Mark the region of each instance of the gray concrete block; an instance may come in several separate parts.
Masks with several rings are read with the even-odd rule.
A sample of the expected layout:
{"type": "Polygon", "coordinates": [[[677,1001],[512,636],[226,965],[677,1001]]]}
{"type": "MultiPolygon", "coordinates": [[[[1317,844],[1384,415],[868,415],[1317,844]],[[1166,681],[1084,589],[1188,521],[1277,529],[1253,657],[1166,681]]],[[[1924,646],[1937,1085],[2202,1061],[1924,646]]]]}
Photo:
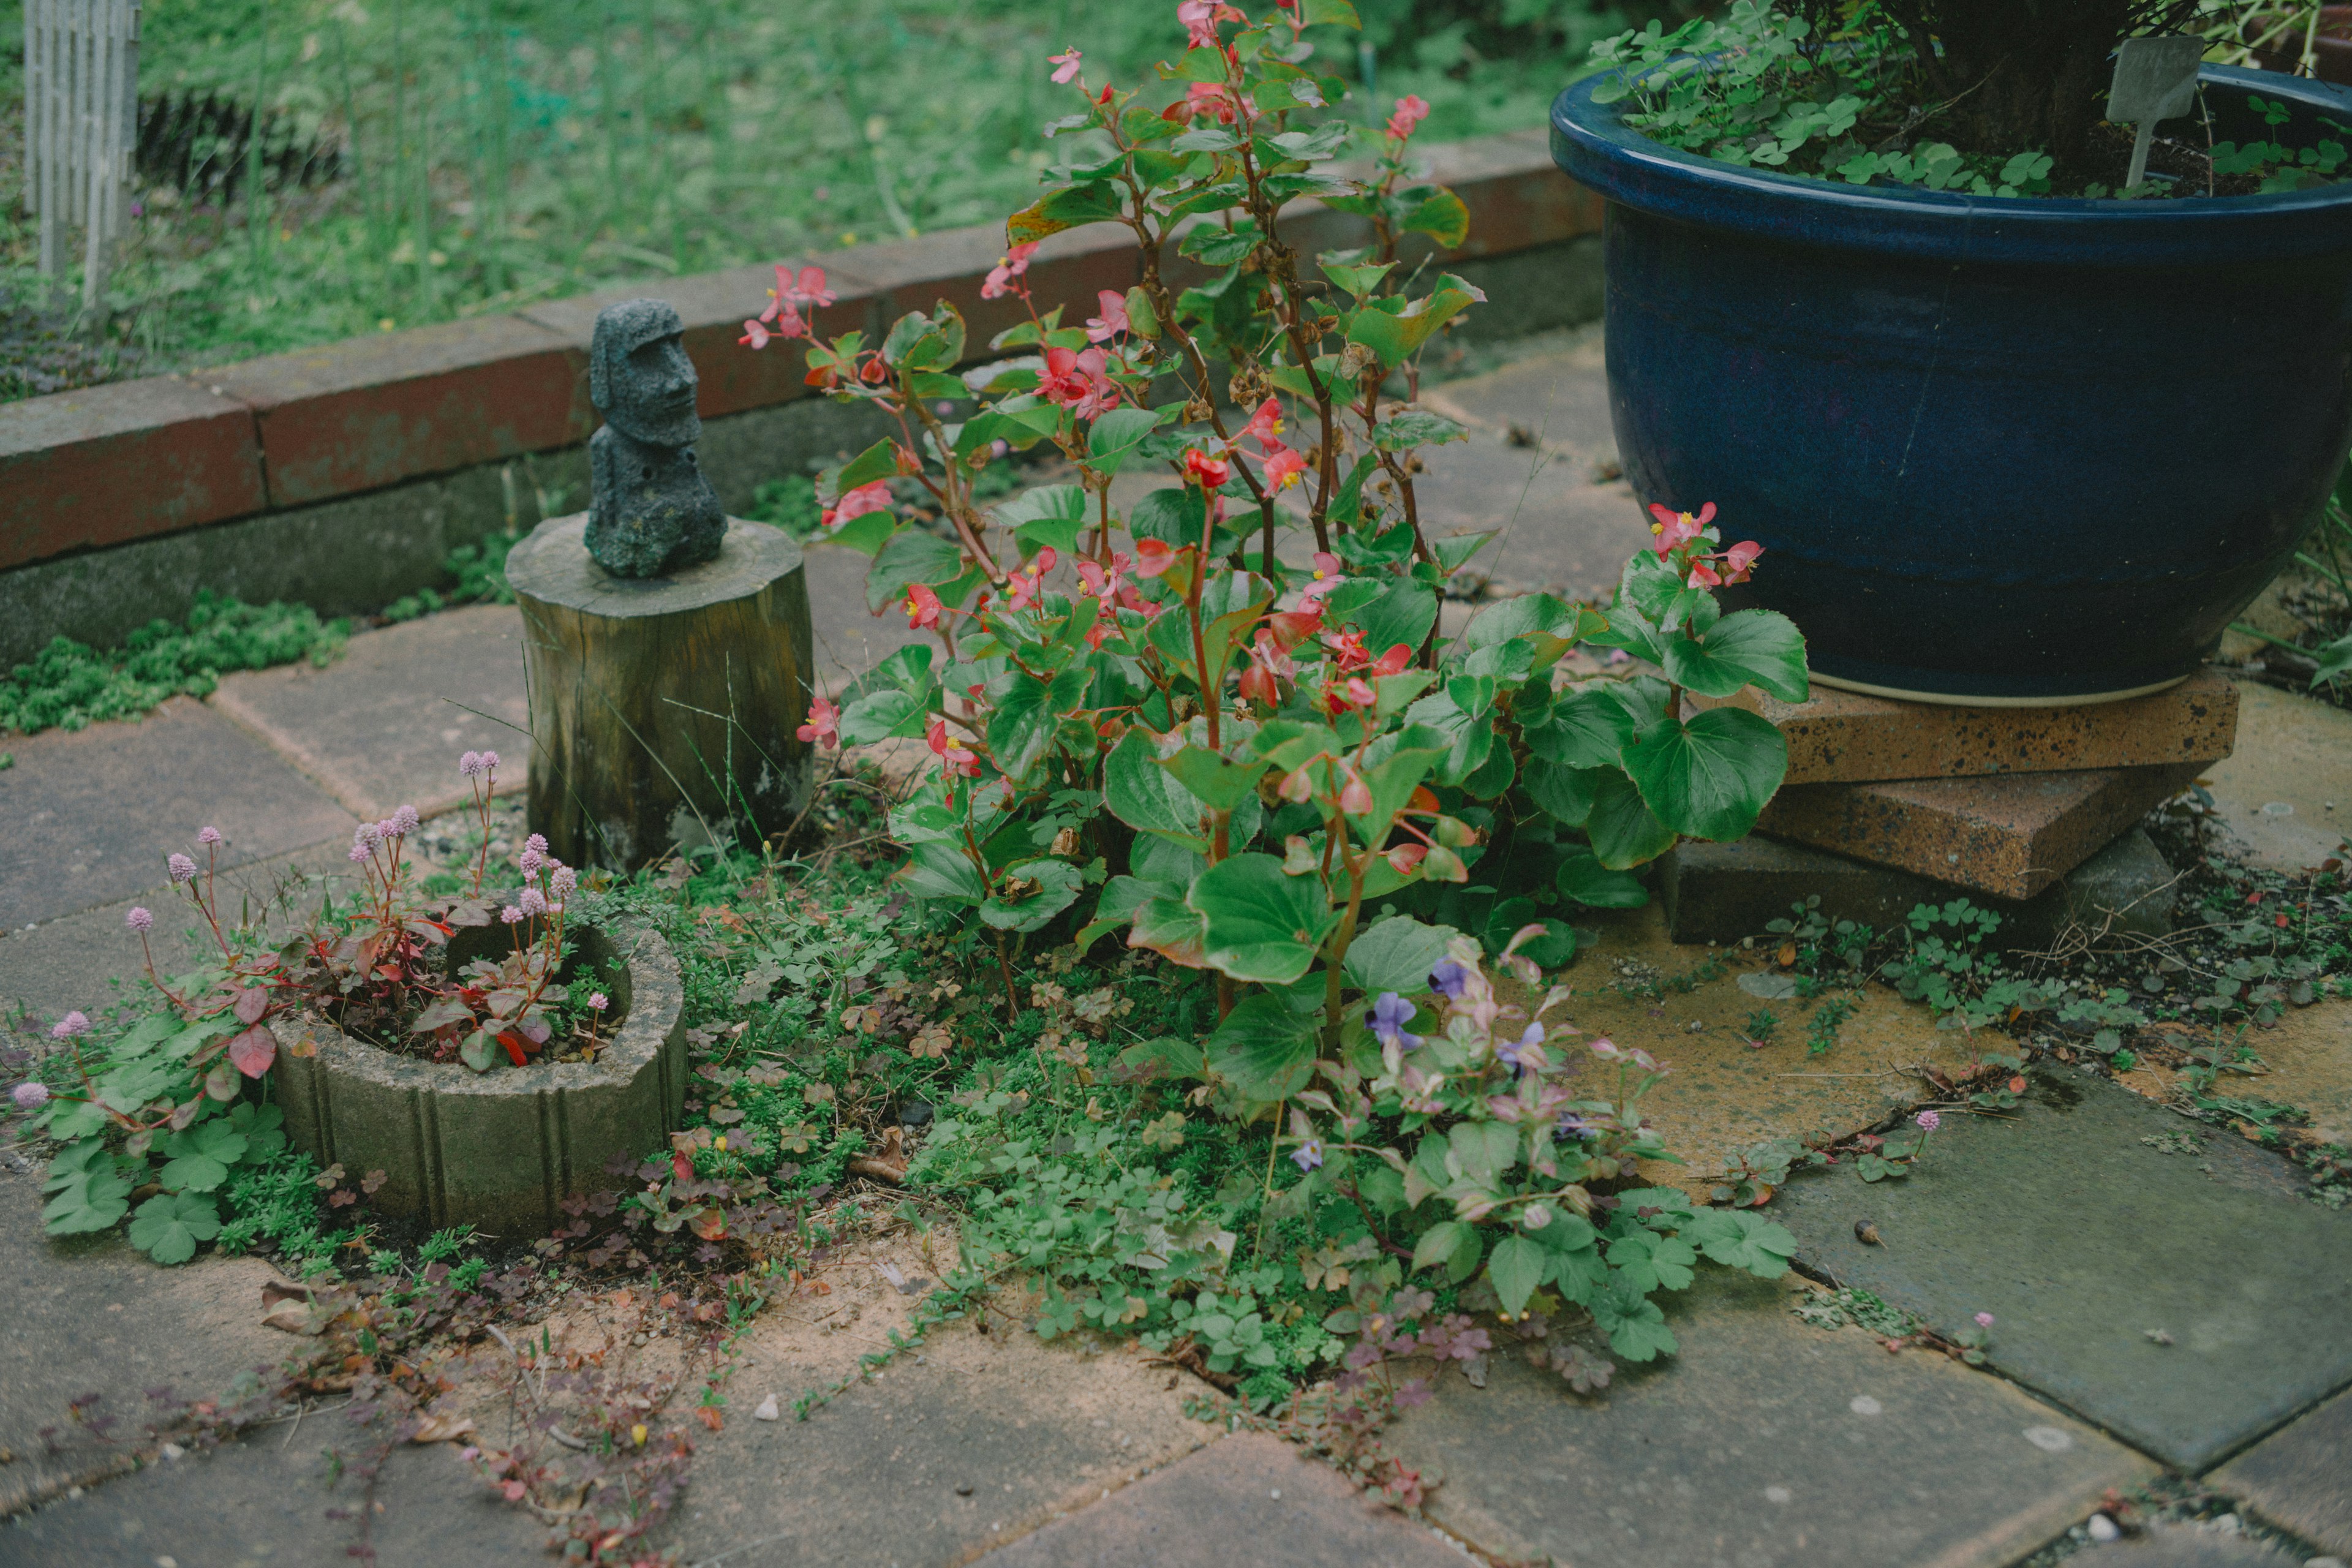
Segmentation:
{"type": "Polygon", "coordinates": [[[1790,907],[1818,894],[1822,913],[1885,929],[1902,923],[1915,906],[1964,898],[2003,917],[1997,941],[2005,948],[2045,946],[2072,921],[2095,927],[2112,918],[2116,929],[2156,936],[2168,933],[2176,899],[2173,872],[2143,830],[2135,828],[2099,851],[2058,883],[2029,900],[2002,900],[1907,872],[1757,837],[1728,845],[1688,840],[1662,862],[1662,899],[1673,939],[1678,942],[1732,942],[1764,931],[1769,921],[1789,917],[1790,907]]]}

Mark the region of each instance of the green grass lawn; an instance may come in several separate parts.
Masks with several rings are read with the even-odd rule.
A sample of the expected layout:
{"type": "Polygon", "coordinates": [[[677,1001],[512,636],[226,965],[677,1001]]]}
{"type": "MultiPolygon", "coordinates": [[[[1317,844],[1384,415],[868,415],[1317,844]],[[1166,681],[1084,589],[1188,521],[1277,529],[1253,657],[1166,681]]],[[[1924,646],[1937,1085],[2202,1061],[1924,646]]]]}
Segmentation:
{"type": "MultiPolygon", "coordinates": [[[[1090,79],[1138,84],[1183,44],[1172,1],[1105,5],[1066,0],[893,0],[887,4],[678,0],[146,0],[141,91],[194,88],[271,106],[347,150],[341,181],[217,210],[148,190],[116,274],[98,356],[51,342],[36,353],[34,227],[22,208],[21,4],[5,0],[0,32],[13,41],[0,75],[0,396],[45,389],[9,371],[39,360],[69,383],[102,376],[110,353],[134,373],[216,363],[352,335],[494,311],[624,281],[768,259],[995,219],[1025,203],[1055,152],[1038,129],[1069,109],[1073,89],[1053,87],[1044,57],[1075,42],[1087,50],[1090,79]]],[[[1360,115],[1409,90],[1430,100],[1429,141],[1535,125],[1592,39],[1623,24],[1607,0],[1376,0],[1364,5],[1377,91],[1346,106],[1360,115]]],[[[1339,72],[1360,82],[1365,60],[1354,34],[1318,28],[1317,46],[1339,72]]]]}

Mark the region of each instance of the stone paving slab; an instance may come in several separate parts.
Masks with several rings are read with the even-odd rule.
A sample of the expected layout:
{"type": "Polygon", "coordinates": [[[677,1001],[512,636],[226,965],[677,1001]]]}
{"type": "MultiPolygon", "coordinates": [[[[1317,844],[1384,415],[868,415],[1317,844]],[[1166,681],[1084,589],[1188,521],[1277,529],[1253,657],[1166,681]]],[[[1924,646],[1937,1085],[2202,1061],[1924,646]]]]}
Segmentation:
{"type": "Polygon", "coordinates": [[[1786,783],[1846,782],[2076,770],[2211,761],[2229,755],[2235,737],[2238,684],[2215,671],[2203,670],[2173,687],[2126,701],[2072,707],[1977,709],[1905,701],[1816,685],[1806,702],[1790,704],[1751,687],[1723,700],[1686,694],[1685,712],[1729,705],[1757,712],[1779,729],[1790,748],[1786,783]]]}
{"type": "Polygon", "coordinates": [[[1466,1557],[1460,1547],[1360,1492],[1330,1468],[1276,1438],[1257,1433],[1227,1436],[1076,1513],[979,1560],[987,1568],[1231,1568],[1238,1562],[1277,1563],[1286,1568],[1462,1568],[1466,1557]]]}
{"type": "MultiPolygon", "coordinates": [[[[323,1450],[332,1446],[356,1456],[361,1443],[338,1414],[308,1415],[299,1427],[270,1426],[213,1452],[153,1463],[133,1474],[0,1524],[0,1564],[27,1568],[318,1568],[360,1561],[350,1553],[360,1539],[357,1521],[328,1518],[330,1509],[358,1510],[368,1505],[361,1485],[348,1475],[331,1486],[323,1450]]],[[[496,1500],[462,1466],[452,1445],[396,1449],[375,1489],[369,1539],[378,1568],[504,1568],[557,1561],[544,1550],[548,1531],[529,1514],[496,1500]]]]}
{"type": "MultiPolygon", "coordinates": [[[[955,1255],[952,1233],[936,1229],[925,1239],[901,1235],[859,1247],[822,1271],[826,1295],[803,1291],[766,1310],[740,1346],[723,1431],[692,1430],[698,1448],[687,1500],[670,1540],[687,1563],[752,1568],[852,1563],[923,1568],[964,1562],[1082,1508],[1206,1443],[1214,1431],[1181,1413],[1186,1398],[1210,1391],[1186,1374],[1148,1365],[1133,1346],[1092,1354],[1086,1335],[1046,1344],[1026,1330],[1028,1302],[999,1299],[987,1335],[967,1321],[935,1330],[925,1346],[798,1422],[792,1405],[803,1392],[855,1373],[858,1357],[886,1346],[892,1331],[905,1331],[917,1299],[887,1283],[877,1265],[889,1263],[918,1294],[955,1255]],[[752,1414],[769,1395],[777,1399],[781,1419],[762,1422],[752,1414]]],[[[591,1344],[602,1334],[581,1322],[571,1331],[591,1344]]]]}
{"type": "Polygon", "coordinates": [[[2255,681],[2241,681],[2238,745],[2233,755],[2200,772],[2234,847],[2252,865],[2289,871],[2303,869],[2337,853],[2352,826],[2352,712],[2255,681]]]}
{"type": "Polygon", "coordinates": [[[2222,1467],[2210,1478],[2212,1485],[2250,1503],[2262,1517],[2336,1556],[2352,1559],[2352,1393],[2346,1393],[2305,1415],[2222,1467]]]}
{"type": "Polygon", "coordinates": [[[2099,1078],[2037,1068],[2024,1105],[2000,1121],[1951,1112],[1909,1177],[1867,1185],[1845,1169],[1803,1177],[1782,1190],[1774,1208],[1801,1241],[1800,1263],[1844,1285],[1867,1289],[1950,1334],[1983,1310],[1997,1318],[1988,1353],[1994,1367],[2175,1466],[2199,1472],[2352,1381],[2352,1213],[2331,1212],[2305,1199],[2301,1174],[2278,1157],[2229,1135],[2205,1137],[2197,1152],[2171,1152],[2148,1140],[2176,1140],[2205,1131],[2099,1078]],[[1885,1245],[1864,1246],[1853,1229],[1867,1218],[1885,1245]]]}
{"type": "MultiPolygon", "coordinates": [[[[1667,936],[1663,912],[1654,903],[1640,910],[1591,913],[1601,942],[1565,973],[1573,995],[1552,1017],[1649,1053],[1673,1069],[1643,1102],[1644,1110],[1685,1164],[1653,1163],[1643,1171],[1650,1180],[1685,1187],[1700,1196],[1741,1152],[1775,1137],[1832,1141],[1866,1128],[1933,1092],[1911,1069],[1929,1061],[1955,1072],[1970,1060],[1963,1036],[1937,1029],[1930,1010],[1874,987],[1841,1031],[1841,1047],[1826,1058],[1808,1057],[1804,1002],[1766,1002],[1738,988],[1738,977],[1764,964],[1762,952],[1675,945],[1667,936]],[[1777,1020],[1763,1047],[1751,1046],[1750,1023],[1762,1011],[1777,1020]],[[1681,989],[1713,963],[1716,977],[1681,989]],[[1644,983],[1656,983],[1663,994],[1654,1001],[1643,993],[1644,983]]],[[[1615,1079],[1596,1064],[1582,1071],[1580,1092],[1615,1094],[1615,1079]]]]}
{"type": "Polygon", "coordinates": [[[139,721],[96,725],[78,732],[54,731],[10,742],[16,761],[0,779],[0,929],[22,927],[120,899],[160,882],[168,853],[194,850],[197,831],[210,824],[225,835],[220,864],[235,866],[349,834],[355,822],[351,814],[292,767],[260,747],[239,727],[198,701],[178,697],[139,721]]]}
{"type": "Polygon", "coordinates": [[[2200,770],[2192,764],[1856,784],[1822,784],[1784,787],[1758,819],[1758,832],[2016,900],[2032,899],[2130,828],[2151,809],[2187,785],[2200,770]]]}
{"type": "Polygon", "coordinates": [[[1385,1447],[1413,1468],[1440,1464],[1446,1478],[1427,1511],[1438,1523],[1498,1560],[1547,1560],[1598,1568],[1998,1568],[2031,1552],[2084,1517],[2106,1488],[2138,1485],[2156,1473],[2149,1462],[2012,1386],[1936,1354],[1890,1354],[1862,1331],[1811,1329],[1790,1314],[1790,1281],[1763,1282],[1711,1269],[1665,1308],[1682,1352],[1650,1368],[1622,1369],[1604,1399],[1584,1403],[1514,1355],[1495,1355],[1485,1391],[1449,1372],[1430,1404],[1406,1413],[1391,1428],[1385,1447]]]}
{"type": "Polygon", "coordinates": [[[501,793],[522,789],[530,748],[520,613],[512,605],[473,605],[353,636],[339,658],[322,669],[305,663],[227,675],[211,702],[329,791],[348,811],[373,821],[388,816],[401,804],[412,804],[428,816],[473,798],[471,788],[457,773],[457,760],[464,751],[489,749],[502,752],[501,793]]]}
{"type": "MultiPolygon", "coordinates": [[[[261,1284],[274,1272],[265,1262],[210,1254],[183,1268],[163,1268],[132,1250],[119,1236],[52,1240],[40,1231],[40,1164],[27,1161],[26,1171],[0,1170],[0,1277],[11,1282],[1,1295],[7,1328],[0,1336],[0,1445],[16,1457],[0,1468],[0,1515],[15,1512],[48,1495],[113,1472],[125,1456],[72,1428],[68,1402],[94,1392],[131,1436],[150,1412],[145,1391],[167,1386],[187,1400],[218,1397],[243,1373],[278,1363],[294,1345],[289,1335],[261,1326],[261,1284]],[[61,1451],[51,1455],[38,1433],[59,1427],[61,1451]]],[[[0,1562],[7,1561],[7,1535],[0,1532],[0,1562]]]]}

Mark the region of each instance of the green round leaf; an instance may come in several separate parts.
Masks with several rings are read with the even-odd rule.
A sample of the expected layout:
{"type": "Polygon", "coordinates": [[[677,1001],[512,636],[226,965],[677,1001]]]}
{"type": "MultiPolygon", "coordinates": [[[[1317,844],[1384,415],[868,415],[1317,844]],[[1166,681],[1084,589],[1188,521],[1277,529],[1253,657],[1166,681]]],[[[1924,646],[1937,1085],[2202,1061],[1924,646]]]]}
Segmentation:
{"type": "Polygon", "coordinates": [[[1287,984],[1299,979],[1310,968],[1322,940],[1339,921],[1339,912],[1330,907],[1318,877],[1286,875],[1278,857],[1244,852],[1211,868],[1195,881],[1184,901],[1203,919],[1205,955],[1210,965],[1237,979],[1268,984],[1287,984]]]}
{"type": "Polygon", "coordinates": [[[1580,904],[1596,908],[1629,909],[1645,906],[1650,896],[1639,879],[1625,872],[1607,868],[1591,854],[1578,854],[1564,860],[1555,875],[1559,892],[1580,904]]]}
{"type": "Polygon", "coordinates": [[[1756,713],[1727,707],[1706,710],[1685,723],[1670,720],[1639,737],[1626,752],[1627,765],[1643,801],[1659,820],[1676,831],[1717,842],[1744,837],[1779,787],[1787,769],[1787,744],[1778,730],[1756,713]]]}
{"type": "Polygon", "coordinates": [[[1515,1315],[1522,1310],[1530,1296],[1541,1284],[1551,1261],[1542,1247],[1523,1236],[1514,1235],[1496,1245],[1488,1261],[1488,1276],[1506,1311],[1515,1315]]]}
{"type": "Polygon", "coordinates": [[[1296,1012],[1281,995],[1260,992],[1244,996],[1203,1044],[1210,1068],[1229,1081],[1245,1100],[1263,1102],[1279,1101],[1304,1089],[1310,1079],[1316,1052],[1315,1016],[1296,1012]]]}
{"type": "Polygon", "coordinates": [[[1612,768],[1593,770],[1593,803],[1584,826],[1600,865],[1613,870],[1624,870],[1655,858],[1675,845],[1675,830],[1658,820],[1626,772],[1612,768]]]}
{"type": "Polygon", "coordinates": [[[1724,617],[1699,637],[1674,636],[1664,638],[1665,671],[1672,681],[1703,696],[1729,697],[1750,683],[1789,702],[1803,702],[1810,694],[1803,638],[1791,621],[1774,611],[1747,610],[1724,617]]]}

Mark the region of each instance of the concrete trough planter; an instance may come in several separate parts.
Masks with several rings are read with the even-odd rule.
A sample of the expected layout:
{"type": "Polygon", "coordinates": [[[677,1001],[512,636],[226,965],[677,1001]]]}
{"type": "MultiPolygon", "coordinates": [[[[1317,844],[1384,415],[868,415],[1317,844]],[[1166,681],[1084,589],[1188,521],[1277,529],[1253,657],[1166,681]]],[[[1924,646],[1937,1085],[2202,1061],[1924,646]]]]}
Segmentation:
{"type": "Polygon", "coordinates": [[[276,1086],[289,1136],[324,1166],[340,1163],[353,1180],[379,1169],[387,1178],[372,1200],[381,1211],[421,1217],[436,1228],[466,1224],[508,1237],[544,1235],[559,1225],[563,1198],[610,1184],[605,1164],[616,1152],[641,1156],[657,1149],[681,1120],[688,1068],[682,988],[677,962],[659,934],[640,926],[609,933],[589,927],[572,933],[576,957],[593,967],[612,1001],[613,1033],[596,1061],[497,1068],[488,1073],[404,1057],[352,1038],[316,1018],[280,1026],[276,1086]],[[314,1056],[297,1058],[286,1048],[307,1033],[318,1044],[314,1056]]]}

